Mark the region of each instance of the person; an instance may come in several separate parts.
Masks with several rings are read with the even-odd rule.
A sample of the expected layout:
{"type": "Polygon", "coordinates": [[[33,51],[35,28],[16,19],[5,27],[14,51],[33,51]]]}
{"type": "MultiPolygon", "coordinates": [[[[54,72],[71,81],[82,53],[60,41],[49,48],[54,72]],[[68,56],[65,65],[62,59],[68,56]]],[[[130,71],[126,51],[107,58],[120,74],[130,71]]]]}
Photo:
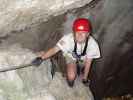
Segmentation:
{"type": "Polygon", "coordinates": [[[93,59],[101,57],[100,56],[100,52],[98,44],[94,38],[90,35],[92,31],[92,29],[91,24],[89,20],[85,18],[78,18],[73,22],[73,26],[72,28],[73,32],[65,35],[58,41],[56,45],[48,50],[49,51],[43,52],[45,51],[40,52],[39,56],[44,60],[52,56],[58,52],[61,51],[63,52],[63,55],[65,58],[67,66],[66,70],[66,74],[67,82],[70,87],[73,87],[75,79],[77,75],[77,70],[78,70],[77,66],[77,62],[82,62],[84,66],[82,78],[82,82],[84,83],[87,82],[88,78],[88,75],[90,70],[91,64],[93,59]]]}

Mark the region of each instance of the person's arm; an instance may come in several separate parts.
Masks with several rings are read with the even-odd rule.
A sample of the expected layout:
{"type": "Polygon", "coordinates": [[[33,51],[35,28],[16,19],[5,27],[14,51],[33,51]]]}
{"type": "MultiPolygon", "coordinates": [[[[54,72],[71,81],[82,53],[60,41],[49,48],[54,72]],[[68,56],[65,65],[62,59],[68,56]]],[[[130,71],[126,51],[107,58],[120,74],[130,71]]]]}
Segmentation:
{"type": "Polygon", "coordinates": [[[54,47],[50,49],[46,52],[41,53],[40,55],[42,59],[46,59],[52,56],[58,52],[59,50],[60,52],[60,48],[57,46],[54,47]]]}
{"type": "Polygon", "coordinates": [[[44,60],[52,56],[59,51],[60,51],[60,48],[57,46],[54,47],[50,49],[46,52],[42,51],[38,53],[38,57],[35,58],[31,63],[31,64],[35,66],[39,66],[43,61],[44,60]]]}
{"type": "Polygon", "coordinates": [[[84,72],[83,79],[87,80],[88,76],[88,75],[90,71],[92,60],[91,58],[86,58],[85,61],[85,67],[84,72]]]}

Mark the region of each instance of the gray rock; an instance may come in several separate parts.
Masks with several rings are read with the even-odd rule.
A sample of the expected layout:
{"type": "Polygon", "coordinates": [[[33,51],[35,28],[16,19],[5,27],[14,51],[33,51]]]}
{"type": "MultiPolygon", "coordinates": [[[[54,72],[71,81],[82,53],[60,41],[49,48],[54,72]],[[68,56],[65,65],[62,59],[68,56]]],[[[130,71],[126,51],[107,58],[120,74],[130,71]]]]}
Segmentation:
{"type": "Polygon", "coordinates": [[[67,10],[75,8],[80,7],[88,3],[93,0],[66,0],[68,1],[62,0],[28,0],[1,0],[0,3],[1,7],[0,5],[0,37],[3,37],[11,33],[12,30],[13,34],[15,31],[20,31],[33,26],[40,23],[41,22],[48,20],[50,17],[51,16],[57,16],[57,15],[65,13],[67,10]]]}
{"type": "MultiPolygon", "coordinates": [[[[8,100],[93,100],[93,97],[90,91],[88,91],[88,88],[84,87],[84,85],[77,80],[75,85],[74,88],[71,88],[67,86],[66,80],[59,72],[55,74],[54,78],[52,79],[50,71],[51,71],[51,64],[49,60],[45,60],[39,67],[36,67],[34,66],[21,69],[4,72],[0,73],[0,96],[2,99],[0,100],[6,100],[5,97],[8,100]]],[[[14,46],[6,47],[5,47],[2,49],[0,49],[0,68],[8,67],[12,67],[14,65],[19,65],[17,66],[31,62],[36,56],[34,53],[29,50],[19,47],[21,46],[15,45],[14,46]]]]}

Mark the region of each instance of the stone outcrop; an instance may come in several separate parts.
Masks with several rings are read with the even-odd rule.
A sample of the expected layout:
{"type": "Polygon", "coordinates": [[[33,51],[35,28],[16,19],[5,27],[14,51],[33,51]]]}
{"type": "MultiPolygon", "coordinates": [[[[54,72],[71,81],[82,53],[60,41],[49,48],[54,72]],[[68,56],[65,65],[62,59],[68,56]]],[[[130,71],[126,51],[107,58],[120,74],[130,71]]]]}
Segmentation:
{"type": "Polygon", "coordinates": [[[52,17],[50,16],[56,16],[64,13],[71,9],[81,7],[93,0],[66,0],[68,1],[62,0],[28,0],[1,0],[0,3],[0,37],[3,37],[11,33],[14,33],[16,31],[21,31],[31,27],[42,22],[46,21],[52,17]]]}
{"type": "MultiPolygon", "coordinates": [[[[65,77],[62,77],[62,76],[60,72],[56,72],[54,77],[52,80],[51,71],[51,62],[48,60],[46,60],[38,67],[33,66],[24,68],[23,69],[19,69],[6,72],[1,72],[0,75],[0,100],[93,100],[93,97],[88,87],[85,87],[77,78],[75,86],[72,88],[69,87],[66,82],[65,77]]],[[[27,49],[25,49],[21,47],[18,45],[12,45],[14,46],[6,47],[1,47],[0,52],[0,69],[8,67],[18,66],[29,63],[36,57],[36,54],[27,49]]]]}

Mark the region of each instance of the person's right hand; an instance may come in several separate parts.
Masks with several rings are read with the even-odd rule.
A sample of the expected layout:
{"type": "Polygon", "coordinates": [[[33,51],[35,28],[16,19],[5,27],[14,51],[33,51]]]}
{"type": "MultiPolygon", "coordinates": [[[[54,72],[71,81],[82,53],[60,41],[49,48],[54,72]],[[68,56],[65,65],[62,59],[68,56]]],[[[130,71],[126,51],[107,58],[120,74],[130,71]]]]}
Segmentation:
{"type": "Polygon", "coordinates": [[[43,62],[43,56],[45,52],[43,51],[39,52],[37,52],[36,55],[37,57],[34,59],[33,60],[31,63],[33,63],[31,64],[37,67],[43,62]]]}
{"type": "Polygon", "coordinates": [[[30,63],[33,65],[37,67],[43,62],[43,59],[41,57],[37,57],[30,63]]]}

